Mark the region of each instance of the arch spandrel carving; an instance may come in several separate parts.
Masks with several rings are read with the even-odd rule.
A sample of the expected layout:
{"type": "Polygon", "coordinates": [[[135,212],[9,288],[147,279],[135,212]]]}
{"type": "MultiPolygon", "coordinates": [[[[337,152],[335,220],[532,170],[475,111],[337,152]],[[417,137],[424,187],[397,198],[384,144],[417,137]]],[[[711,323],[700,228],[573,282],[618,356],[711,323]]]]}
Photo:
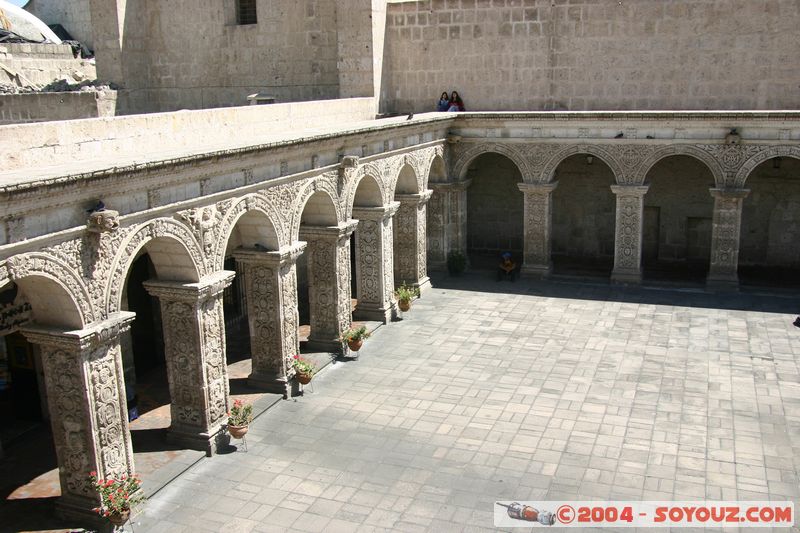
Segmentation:
{"type": "Polygon", "coordinates": [[[453,177],[457,180],[462,181],[466,175],[469,164],[472,160],[485,153],[498,153],[508,158],[517,166],[523,178],[523,182],[530,183],[534,182],[534,175],[527,162],[523,154],[515,148],[510,146],[498,143],[483,143],[476,146],[468,147],[461,144],[455,145],[459,147],[452,149],[453,165],[453,177]]]}
{"type": "MultiPolygon", "coordinates": [[[[276,233],[278,238],[279,247],[287,246],[289,242],[289,231],[287,222],[284,216],[278,208],[277,203],[271,201],[262,194],[256,193],[236,199],[231,202],[221,202],[217,204],[217,209],[223,213],[223,217],[219,225],[216,241],[211,259],[214,271],[222,270],[227,244],[240,218],[249,212],[256,211],[261,213],[267,217],[276,233]]],[[[283,212],[292,212],[288,210],[283,212]]]]}
{"type": "Polygon", "coordinates": [[[167,238],[175,241],[184,248],[190,258],[198,279],[206,275],[208,271],[203,250],[194,233],[184,224],[173,219],[158,218],[134,228],[122,242],[118,251],[112,262],[111,272],[106,291],[105,306],[108,314],[120,311],[124,284],[129,270],[139,251],[149,242],[157,238],[167,238]]]}
{"type": "MultiPolygon", "coordinates": [[[[46,278],[60,286],[69,297],[74,305],[80,319],[82,327],[92,323],[97,319],[97,314],[92,306],[90,293],[84,281],[76,274],[77,270],[57,259],[41,252],[32,252],[25,254],[17,255],[7,259],[5,264],[7,272],[8,280],[19,284],[24,279],[36,277],[46,278]]],[[[35,309],[37,302],[31,302],[35,309]]],[[[44,301],[38,305],[47,305],[44,301]]]]}
{"type": "Polygon", "coordinates": [[[716,158],[708,151],[697,146],[691,145],[674,144],[657,148],[649,154],[646,158],[639,166],[636,172],[638,180],[629,184],[640,185],[644,184],[647,175],[652,168],[661,160],[667,157],[678,155],[683,155],[695,158],[706,166],[711,172],[713,176],[717,187],[724,187],[726,173],[716,158]]]}
{"type": "Polygon", "coordinates": [[[762,149],[753,154],[746,160],[742,164],[735,175],[733,181],[734,188],[743,188],[752,171],[759,165],[764,162],[775,157],[788,157],[800,160],[800,146],[796,146],[778,145],[780,146],[758,147],[762,149]]]}
{"type": "Polygon", "coordinates": [[[565,147],[553,155],[543,167],[538,180],[539,183],[549,183],[553,182],[556,168],[566,159],[572,155],[581,154],[591,155],[600,158],[611,170],[618,184],[624,179],[625,173],[623,168],[609,149],[605,146],[586,144],[574,144],[565,147]]]}

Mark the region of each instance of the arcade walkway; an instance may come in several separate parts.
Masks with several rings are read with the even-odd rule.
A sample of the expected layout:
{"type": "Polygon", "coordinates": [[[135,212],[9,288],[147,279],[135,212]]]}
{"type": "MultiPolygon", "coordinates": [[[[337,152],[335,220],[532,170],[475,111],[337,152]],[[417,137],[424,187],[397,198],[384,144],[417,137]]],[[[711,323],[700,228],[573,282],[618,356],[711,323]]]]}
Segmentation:
{"type": "Polygon", "coordinates": [[[712,295],[692,290],[630,289],[572,283],[497,282],[469,275],[457,280],[441,280],[399,323],[378,330],[366,344],[358,361],[333,364],[314,380],[314,389],[295,401],[281,402],[257,419],[248,436],[248,449],[200,461],[153,497],[136,520],[135,532],[154,531],[452,531],[492,529],[492,503],[499,499],[581,499],[585,500],[696,499],[800,500],[800,330],[792,326],[798,299],[748,294],[712,295]]]}

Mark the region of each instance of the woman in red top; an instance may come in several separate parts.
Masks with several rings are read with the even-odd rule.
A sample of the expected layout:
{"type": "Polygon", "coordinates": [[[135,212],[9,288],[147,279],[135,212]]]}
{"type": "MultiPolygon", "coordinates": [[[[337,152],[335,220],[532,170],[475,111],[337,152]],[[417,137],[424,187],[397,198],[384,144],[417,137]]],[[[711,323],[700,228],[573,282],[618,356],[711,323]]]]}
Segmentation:
{"type": "Polygon", "coordinates": [[[450,102],[450,106],[448,110],[452,112],[465,111],[465,108],[462,100],[457,92],[458,91],[453,91],[451,95],[450,102]]]}

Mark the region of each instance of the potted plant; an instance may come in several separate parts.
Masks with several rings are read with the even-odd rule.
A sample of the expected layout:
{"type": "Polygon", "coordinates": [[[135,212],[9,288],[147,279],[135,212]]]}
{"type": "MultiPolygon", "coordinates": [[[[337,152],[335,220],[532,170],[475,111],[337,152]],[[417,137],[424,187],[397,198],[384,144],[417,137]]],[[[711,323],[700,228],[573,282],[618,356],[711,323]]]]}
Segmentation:
{"type": "Polygon", "coordinates": [[[315,372],[315,366],[311,363],[297,355],[294,355],[292,367],[295,369],[297,381],[304,385],[310,383],[311,379],[315,372]]]}
{"type": "Polygon", "coordinates": [[[227,430],[233,438],[240,439],[248,432],[249,425],[253,419],[252,404],[245,404],[241,399],[236,399],[229,415],[227,426],[227,430]]]}
{"type": "Polygon", "coordinates": [[[362,346],[365,339],[369,338],[371,334],[367,330],[365,326],[362,326],[358,328],[352,328],[343,333],[341,337],[342,342],[346,342],[351,350],[357,352],[362,346]]]}
{"type": "Polygon", "coordinates": [[[141,480],[137,477],[124,475],[117,479],[111,477],[107,478],[99,478],[96,471],[91,471],[90,476],[94,487],[100,497],[100,506],[93,509],[93,511],[106,518],[116,527],[120,527],[129,520],[132,507],[144,500],[144,496],[141,491],[141,480]]]}
{"type": "Polygon", "coordinates": [[[448,253],[447,260],[447,265],[448,271],[450,275],[457,276],[461,274],[465,270],[466,266],[466,258],[463,253],[457,250],[453,250],[448,253]]]}
{"type": "Polygon", "coordinates": [[[411,300],[416,297],[419,297],[420,293],[419,288],[411,286],[411,288],[404,283],[394,291],[397,299],[399,309],[404,312],[410,310],[411,304],[411,300]]]}

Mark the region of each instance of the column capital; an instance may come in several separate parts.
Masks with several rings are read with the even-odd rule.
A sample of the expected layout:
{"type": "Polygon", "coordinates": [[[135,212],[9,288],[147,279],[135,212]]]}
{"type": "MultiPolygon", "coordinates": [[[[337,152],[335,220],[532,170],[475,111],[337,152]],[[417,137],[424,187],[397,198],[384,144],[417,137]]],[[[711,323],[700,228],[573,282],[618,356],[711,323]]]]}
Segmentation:
{"type": "Polygon", "coordinates": [[[233,252],[233,256],[237,261],[250,264],[257,264],[275,267],[284,266],[288,264],[294,264],[305,249],[308,244],[304,241],[296,241],[290,245],[282,247],[278,250],[273,251],[261,250],[253,248],[238,248],[233,252]]]}
{"type": "Polygon", "coordinates": [[[611,185],[610,187],[613,193],[618,196],[642,197],[648,192],[650,185],[611,185]]]}
{"type": "Polygon", "coordinates": [[[742,199],[749,195],[751,189],[738,189],[716,188],[709,188],[710,195],[715,198],[726,199],[742,199]]]}
{"type": "Polygon", "coordinates": [[[422,205],[428,202],[431,197],[433,190],[428,189],[421,193],[409,194],[396,194],[394,198],[402,204],[407,204],[422,205]]]}
{"type": "Polygon", "coordinates": [[[202,302],[221,293],[225,288],[229,286],[235,276],[235,272],[223,270],[204,277],[199,282],[189,283],[153,280],[146,281],[142,284],[150,295],[169,301],[182,301],[192,303],[202,302]]]}
{"type": "Polygon", "coordinates": [[[111,315],[106,319],[81,330],[65,331],[57,328],[33,325],[25,327],[20,330],[29,342],[42,346],[50,346],[75,351],[97,348],[115,341],[121,334],[128,330],[135,317],[135,312],[120,311],[111,315]]]}
{"type": "Polygon", "coordinates": [[[338,241],[348,238],[356,228],[358,224],[358,220],[351,219],[347,221],[334,226],[301,226],[300,231],[300,236],[306,241],[310,241],[315,239],[322,240],[338,241]]]}
{"type": "Polygon", "coordinates": [[[559,182],[555,181],[548,183],[518,183],[517,185],[520,191],[527,194],[528,193],[533,194],[548,195],[552,193],[556,188],[559,182]]]}
{"type": "Polygon", "coordinates": [[[394,215],[400,207],[400,202],[395,201],[386,205],[377,207],[353,207],[353,216],[360,220],[367,220],[382,221],[394,215]]]}
{"type": "Polygon", "coordinates": [[[447,182],[435,182],[427,184],[435,191],[453,191],[466,190],[470,185],[472,180],[468,179],[468,180],[457,181],[447,182]]]}

